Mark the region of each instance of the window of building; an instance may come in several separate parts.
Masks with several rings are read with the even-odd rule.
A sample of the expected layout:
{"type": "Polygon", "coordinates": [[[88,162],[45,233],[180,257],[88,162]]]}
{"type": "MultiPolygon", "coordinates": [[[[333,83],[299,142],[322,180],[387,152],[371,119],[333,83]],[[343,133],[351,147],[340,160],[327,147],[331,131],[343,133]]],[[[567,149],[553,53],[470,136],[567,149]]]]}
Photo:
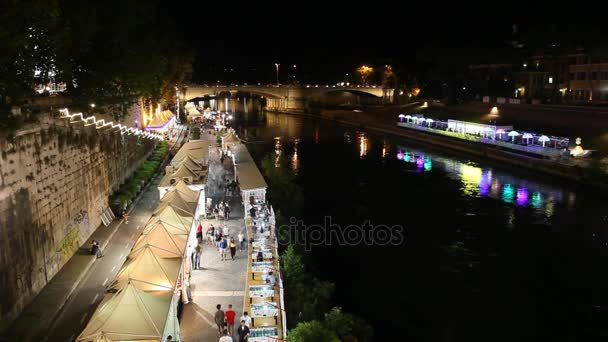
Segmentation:
{"type": "Polygon", "coordinates": [[[603,101],[608,101],[608,91],[601,91],[600,95],[600,99],[603,101]]]}
{"type": "Polygon", "coordinates": [[[596,80],[598,79],[597,76],[598,73],[596,72],[591,72],[591,80],[596,80]]]}
{"type": "Polygon", "coordinates": [[[553,84],[553,77],[549,77],[548,79],[548,83],[551,84],[553,84]]]}
{"type": "Polygon", "coordinates": [[[569,79],[572,80],[576,79],[575,78],[575,74],[574,73],[570,73],[569,75],[569,79]]]}
{"type": "Polygon", "coordinates": [[[577,75],[577,80],[585,80],[586,78],[586,73],[584,72],[578,72],[577,75]]]}
{"type": "Polygon", "coordinates": [[[608,80],[608,72],[601,72],[601,79],[604,80],[608,80]]]}

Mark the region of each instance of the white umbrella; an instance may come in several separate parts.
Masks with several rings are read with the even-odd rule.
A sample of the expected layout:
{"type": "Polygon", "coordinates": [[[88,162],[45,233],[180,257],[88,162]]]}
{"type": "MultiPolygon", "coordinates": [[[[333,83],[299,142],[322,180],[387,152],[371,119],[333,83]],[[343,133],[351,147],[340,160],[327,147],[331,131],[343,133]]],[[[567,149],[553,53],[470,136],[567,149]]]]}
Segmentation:
{"type": "Polygon", "coordinates": [[[412,117],[412,116],[408,114],[409,115],[405,115],[405,119],[406,119],[408,123],[412,117]]]}
{"type": "Polygon", "coordinates": [[[435,120],[428,118],[430,119],[426,119],[426,122],[429,127],[430,127],[430,126],[434,121],[435,120]]]}
{"type": "Polygon", "coordinates": [[[533,139],[533,135],[529,133],[524,133],[522,137],[522,139],[525,139],[527,144],[528,142],[529,144],[528,140],[530,139],[533,139]]]}
{"type": "Polygon", "coordinates": [[[502,140],[502,134],[506,133],[505,132],[504,129],[497,129],[495,133],[499,135],[499,139],[502,140]]]}
{"type": "Polygon", "coordinates": [[[512,141],[514,144],[515,137],[520,135],[520,133],[516,131],[510,131],[508,134],[508,136],[512,137],[512,141]]]}
{"type": "Polygon", "coordinates": [[[398,117],[399,118],[402,123],[403,121],[406,117],[404,114],[399,114],[398,117]]]}
{"type": "Polygon", "coordinates": [[[545,135],[541,135],[543,136],[539,137],[538,141],[541,142],[543,147],[545,147],[545,143],[550,141],[551,139],[545,135]]]}
{"type": "Polygon", "coordinates": [[[423,117],[418,117],[417,119],[418,123],[420,123],[425,121],[427,120],[423,117]]]}

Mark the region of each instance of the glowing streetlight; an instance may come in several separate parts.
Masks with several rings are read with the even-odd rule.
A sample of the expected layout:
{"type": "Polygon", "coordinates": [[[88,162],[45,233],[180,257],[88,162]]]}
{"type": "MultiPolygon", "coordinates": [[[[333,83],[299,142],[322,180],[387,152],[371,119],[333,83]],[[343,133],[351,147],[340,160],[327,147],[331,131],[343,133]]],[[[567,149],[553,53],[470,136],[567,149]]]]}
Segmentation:
{"type": "Polygon", "coordinates": [[[96,104],[95,106],[95,103],[91,103],[90,106],[91,108],[95,108],[96,104]]]}
{"type": "Polygon", "coordinates": [[[276,82],[278,86],[279,83],[279,68],[280,64],[279,63],[275,63],[276,73],[276,82]]]}

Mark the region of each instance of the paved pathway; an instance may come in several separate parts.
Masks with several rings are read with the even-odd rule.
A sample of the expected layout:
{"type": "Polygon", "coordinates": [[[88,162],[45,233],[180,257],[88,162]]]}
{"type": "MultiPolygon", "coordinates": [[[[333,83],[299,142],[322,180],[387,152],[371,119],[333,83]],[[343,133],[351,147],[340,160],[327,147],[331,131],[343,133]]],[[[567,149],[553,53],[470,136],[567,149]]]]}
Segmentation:
{"type": "MultiPolygon", "coordinates": [[[[226,312],[228,304],[232,304],[236,315],[235,321],[242,315],[245,295],[245,288],[248,258],[245,252],[238,252],[234,260],[221,261],[217,248],[205,244],[203,248],[202,261],[203,270],[194,270],[190,279],[193,301],[185,305],[180,324],[182,340],[187,342],[208,341],[217,341],[219,337],[217,327],[214,322],[214,316],[217,304],[221,304],[224,311],[226,312]]],[[[224,197],[224,188],[222,182],[225,176],[234,177],[234,169],[227,158],[224,166],[220,165],[217,148],[210,155],[209,173],[207,187],[207,196],[212,198],[214,205],[226,198],[231,208],[230,220],[224,221],[207,220],[203,221],[203,233],[212,222],[217,227],[226,225],[229,229],[229,234],[236,239],[239,231],[243,231],[246,236],[242,204],[239,196],[224,197]]],[[[234,340],[238,340],[236,333],[238,326],[235,322],[235,331],[234,340]]],[[[204,138],[216,139],[205,134],[204,138]]]]}

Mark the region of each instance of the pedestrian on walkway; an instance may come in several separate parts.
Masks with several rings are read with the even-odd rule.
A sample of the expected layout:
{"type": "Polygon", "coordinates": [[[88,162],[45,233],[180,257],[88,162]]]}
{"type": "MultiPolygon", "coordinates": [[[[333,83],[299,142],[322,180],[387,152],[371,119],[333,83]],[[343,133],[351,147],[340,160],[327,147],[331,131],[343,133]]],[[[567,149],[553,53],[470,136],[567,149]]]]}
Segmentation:
{"type": "Polygon", "coordinates": [[[246,322],[245,320],[241,320],[239,328],[238,327],[237,331],[239,338],[239,342],[246,342],[248,339],[250,331],[249,327],[244,323],[246,322]]]}
{"type": "Polygon", "coordinates": [[[221,334],[225,323],[224,318],[225,320],[225,315],[224,311],[221,310],[221,304],[217,304],[216,306],[217,310],[214,315],[214,319],[216,324],[218,328],[218,333],[221,334]]]}
{"type": "Polygon", "coordinates": [[[230,208],[228,204],[226,203],[225,202],[224,215],[225,220],[229,220],[230,208]]]}
{"type": "Polygon", "coordinates": [[[257,235],[257,226],[255,221],[254,221],[252,226],[251,228],[254,235],[254,237],[256,233],[257,235]]]}
{"type": "Polygon", "coordinates": [[[195,258],[195,265],[194,269],[201,269],[200,264],[201,257],[202,253],[202,243],[198,243],[195,250],[196,255],[195,258]]]}
{"type": "Polygon", "coordinates": [[[226,260],[227,254],[228,243],[225,237],[220,241],[220,256],[222,261],[226,260]]]}
{"type": "Polygon", "coordinates": [[[188,245],[188,250],[190,250],[190,256],[191,264],[193,269],[196,269],[196,247],[194,248],[191,247],[191,244],[188,245]]]}
{"type": "Polygon", "coordinates": [[[186,289],[186,293],[187,295],[186,302],[185,300],[184,304],[188,304],[192,299],[190,284],[188,279],[185,279],[184,281],[184,285],[186,289]]]}
{"type": "Polygon", "coordinates": [[[228,333],[227,329],[224,329],[223,333],[224,334],[220,337],[219,342],[233,342],[233,341],[232,337],[228,335],[228,333]]]}
{"type": "Polygon", "coordinates": [[[234,335],[234,326],[236,313],[232,308],[232,304],[228,304],[228,309],[225,313],[226,322],[228,331],[230,336],[234,335]]]}
{"type": "Polygon", "coordinates": [[[221,231],[219,226],[218,228],[215,232],[215,236],[216,248],[218,248],[218,251],[220,247],[220,243],[222,239],[222,236],[221,231]]]}
{"type": "Polygon", "coordinates": [[[215,228],[212,223],[207,231],[207,240],[209,245],[212,246],[213,244],[214,237],[215,233],[215,228]]]}
{"type": "Polygon", "coordinates": [[[229,248],[230,248],[231,259],[234,260],[235,260],[234,257],[236,253],[236,243],[234,239],[232,238],[230,238],[229,248]]]}
{"type": "Polygon", "coordinates": [[[202,240],[202,223],[200,222],[199,221],[196,232],[196,237],[199,241],[199,244],[202,240]]]}
{"type": "Polygon", "coordinates": [[[123,210],[122,216],[125,224],[128,224],[128,221],[129,215],[126,210],[123,210]]]}
{"type": "Polygon", "coordinates": [[[240,321],[245,323],[245,326],[250,327],[251,327],[252,322],[252,318],[249,316],[247,311],[246,311],[242,314],[244,315],[240,317],[240,321]]]}
{"type": "Polygon", "coordinates": [[[242,231],[237,235],[237,236],[239,247],[239,251],[243,251],[244,247],[244,235],[242,231]]]}
{"type": "Polygon", "coordinates": [[[225,236],[229,236],[230,234],[230,230],[228,226],[226,225],[225,224],[222,228],[222,235],[225,236]]]}

